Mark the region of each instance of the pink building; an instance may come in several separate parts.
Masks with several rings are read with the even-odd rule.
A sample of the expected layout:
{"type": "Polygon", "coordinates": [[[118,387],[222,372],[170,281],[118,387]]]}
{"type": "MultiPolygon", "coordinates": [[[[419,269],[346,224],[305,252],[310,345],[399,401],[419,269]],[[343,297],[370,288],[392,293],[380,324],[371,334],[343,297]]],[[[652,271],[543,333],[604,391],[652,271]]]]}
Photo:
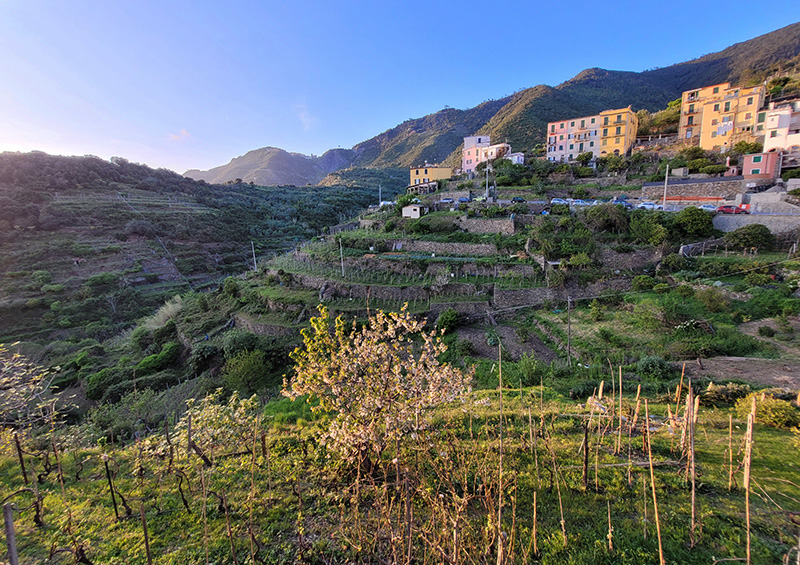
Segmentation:
{"type": "Polygon", "coordinates": [[[511,153],[511,148],[509,144],[504,143],[492,145],[489,136],[472,136],[464,138],[464,147],[462,151],[462,173],[472,174],[479,163],[503,157],[511,153]]]}
{"type": "Polygon", "coordinates": [[[558,162],[567,162],[574,161],[579,154],[591,151],[594,157],[600,156],[600,138],[599,133],[600,115],[594,115],[548,123],[547,130],[547,149],[546,156],[549,161],[558,162]]]}
{"type": "Polygon", "coordinates": [[[742,175],[747,179],[766,179],[773,180],[779,175],[781,162],[781,154],[777,152],[768,153],[750,154],[743,157],[742,175]]]}

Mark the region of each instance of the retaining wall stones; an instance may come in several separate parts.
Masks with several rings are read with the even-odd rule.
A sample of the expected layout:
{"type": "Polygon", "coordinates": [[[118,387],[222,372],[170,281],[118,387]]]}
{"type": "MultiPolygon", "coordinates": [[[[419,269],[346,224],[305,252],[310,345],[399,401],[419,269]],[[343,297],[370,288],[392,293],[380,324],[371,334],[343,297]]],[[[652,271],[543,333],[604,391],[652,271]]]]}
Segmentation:
{"type": "MultiPolygon", "coordinates": [[[[747,188],[742,177],[721,177],[714,179],[689,179],[689,181],[673,179],[669,179],[667,190],[668,197],[732,197],[736,194],[745,192],[747,188]]],[[[650,199],[658,199],[663,197],[664,186],[662,181],[661,183],[645,183],[642,189],[642,197],[650,199]]]]}
{"type": "Polygon", "coordinates": [[[800,215],[777,215],[743,214],[736,215],[730,214],[716,214],[713,220],[713,224],[715,228],[725,232],[733,231],[738,228],[751,224],[762,224],[768,227],[772,233],[777,234],[788,232],[800,227],[800,215]]]}
{"type": "Polygon", "coordinates": [[[493,244],[481,244],[459,243],[424,241],[407,239],[389,241],[392,249],[398,251],[422,253],[429,254],[433,253],[445,256],[459,256],[463,257],[476,256],[489,256],[498,254],[497,246],[493,244]]]}
{"type": "Polygon", "coordinates": [[[464,230],[470,233],[477,233],[481,234],[490,233],[499,233],[505,235],[513,235],[515,232],[514,220],[508,218],[496,219],[474,218],[458,217],[455,223],[464,230]]]}

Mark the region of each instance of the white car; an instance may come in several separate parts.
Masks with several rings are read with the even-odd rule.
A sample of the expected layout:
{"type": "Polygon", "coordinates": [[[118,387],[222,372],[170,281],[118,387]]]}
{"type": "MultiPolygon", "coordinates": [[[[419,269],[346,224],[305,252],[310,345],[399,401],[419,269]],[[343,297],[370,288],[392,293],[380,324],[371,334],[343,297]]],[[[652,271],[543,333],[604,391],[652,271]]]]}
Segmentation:
{"type": "Polygon", "coordinates": [[[709,212],[715,212],[717,208],[717,207],[711,204],[704,204],[697,207],[701,210],[703,210],[709,212]]]}
{"type": "Polygon", "coordinates": [[[552,206],[553,205],[557,205],[559,204],[564,205],[569,203],[564,199],[560,198],[552,198],[550,202],[552,206]]]}
{"type": "Polygon", "coordinates": [[[645,201],[646,202],[640,202],[637,207],[637,209],[644,210],[655,210],[657,205],[653,202],[649,202],[645,201]]]}

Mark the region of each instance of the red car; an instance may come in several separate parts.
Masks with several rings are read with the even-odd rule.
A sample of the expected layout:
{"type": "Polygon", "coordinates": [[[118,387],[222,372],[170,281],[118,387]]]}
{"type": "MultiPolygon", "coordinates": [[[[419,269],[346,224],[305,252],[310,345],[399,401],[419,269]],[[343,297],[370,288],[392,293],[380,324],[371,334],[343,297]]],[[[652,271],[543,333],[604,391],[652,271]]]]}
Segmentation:
{"type": "Polygon", "coordinates": [[[744,214],[749,212],[742,208],[735,206],[727,205],[717,207],[716,212],[724,214],[744,214]]]}

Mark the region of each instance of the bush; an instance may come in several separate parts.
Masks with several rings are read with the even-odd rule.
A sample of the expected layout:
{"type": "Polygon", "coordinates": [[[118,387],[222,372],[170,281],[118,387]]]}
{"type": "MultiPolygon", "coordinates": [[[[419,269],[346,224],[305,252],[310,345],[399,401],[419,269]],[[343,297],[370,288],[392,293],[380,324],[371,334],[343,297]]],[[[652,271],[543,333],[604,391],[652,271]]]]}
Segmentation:
{"type": "MultiPolygon", "coordinates": [[[[273,368],[263,351],[259,350],[252,351],[242,351],[228,360],[222,372],[223,381],[229,390],[250,394],[268,385],[273,368]]],[[[279,384],[279,380],[271,384],[279,384]]]]}
{"type": "Polygon", "coordinates": [[[657,293],[660,294],[664,294],[670,291],[671,286],[670,288],[669,284],[665,283],[658,283],[653,286],[652,290],[657,293]]]}
{"type": "Polygon", "coordinates": [[[718,174],[725,173],[728,169],[728,167],[724,165],[708,165],[699,169],[699,172],[705,174],[718,174]]]}
{"type": "Polygon", "coordinates": [[[259,342],[258,336],[245,330],[237,329],[233,329],[224,335],[222,346],[226,359],[230,359],[244,351],[252,351],[258,348],[259,342]]]}
{"type": "Polygon", "coordinates": [[[637,275],[632,281],[632,287],[634,291],[643,291],[650,290],[654,287],[655,282],[652,276],[646,275],[637,275]]]}
{"type": "Polygon", "coordinates": [[[755,247],[762,250],[771,250],[776,238],[765,225],[759,224],[749,224],[726,234],[724,237],[726,244],[736,247],[743,248],[755,247]]]}
{"type": "Polygon", "coordinates": [[[440,313],[436,321],[436,330],[440,333],[449,333],[457,327],[459,322],[459,314],[454,308],[447,308],[440,313]]]}
{"type": "Polygon", "coordinates": [[[769,338],[774,337],[777,332],[775,329],[769,326],[763,325],[758,328],[758,335],[763,337],[767,337],[769,338]]]}
{"type": "Polygon", "coordinates": [[[800,412],[790,402],[778,399],[765,393],[754,392],[737,401],[735,409],[738,416],[746,420],[751,410],[753,397],[756,399],[756,410],[755,421],[760,424],[778,428],[787,428],[797,426],[800,422],[800,412]]]}
{"type": "Polygon", "coordinates": [[[685,234],[691,237],[707,237],[712,234],[714,229],[713,225],[712,216],[706,212],[695,207],[691,206],[680,211],[675,217],[675,224],[680,227],[685,234]]]}
{"type": "Polygon", "coordinates": [[[159,371],[164,369],[176,362],[180,356],[181,348],[177,342],[168,342],[163,345],[160,352],[146,357],[139,362],[136,367],[137,375],[145,375],[159,371]]]}
{"type": "Polygon", "coordinates": [[[595,297],[590,304],[590,316],[592,320],[596,322],[604,320],[606,310],[604,306],[595,297]]]}
{"type": "Polygon", "coordinates": [[[700,393],[700,404],[707,406],[719,406],[731,404],[747,396],[752,391],[748,384],[728,383],[722,385],[716,385],[712,382],[708,386],[706,390],[700,393]]]}
{"type": "Polygon", "coordinates": [[[728,300],[722,292],[718,289],[713,287],[708,287],[700,290],[696,292],[695,296],[705,307],[709,312],[714,313],[722,312],[727,308],[729,304],[728,300]]]}
{"type": "Polygon", "coordinates": [[[637,364],[637,372],[643,377],[659,380],[663,380],[670,379],[676,371],[668,362],[657,356],[646,356],[639,360],[637,364]]]}
{"type": "Polygon", "coordinates": [[[753,272],[749,272],[744,278],[744,282],[751,287],[756,286],[765,286],[773,282],[772,278],[769,274],[763,273],[753,272]]]}
{"type": "Polygon", "coordinates": [[[669,272],[674,272],[689,269],[693,262],[682,255],[675,253],[664,256],[659,266],[669,272]]]}

